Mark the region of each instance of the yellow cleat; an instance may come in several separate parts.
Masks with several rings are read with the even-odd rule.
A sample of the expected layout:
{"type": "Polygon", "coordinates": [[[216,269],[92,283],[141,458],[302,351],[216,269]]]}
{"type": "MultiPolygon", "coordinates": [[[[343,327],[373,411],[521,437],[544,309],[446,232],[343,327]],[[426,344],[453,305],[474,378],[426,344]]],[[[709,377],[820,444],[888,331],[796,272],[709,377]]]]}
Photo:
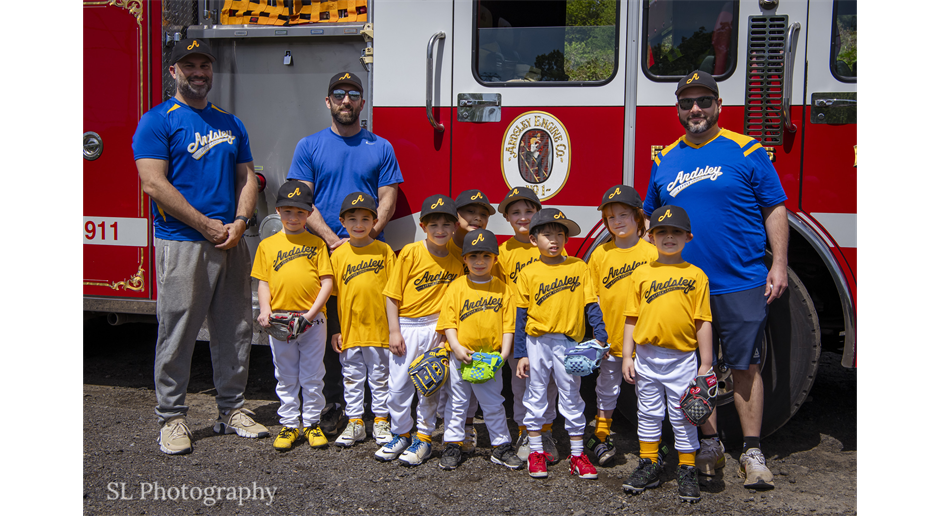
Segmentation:
{"type": "Polygon", "coordinates": [[[276,437],[273,444],[274,448],[280,451],[290,450],[294,442],[300,435],[301,433],[300,429],[287,427],[285,426],[280,431],[276,437]]]}
{"type": "Polygon", "coordinates": [[[318,448],[322,448],[328,446],[328,441],[319,425],[314,427],[308,427],[304,429],[304,434],[308,440],[311,447],[318,448]]]}

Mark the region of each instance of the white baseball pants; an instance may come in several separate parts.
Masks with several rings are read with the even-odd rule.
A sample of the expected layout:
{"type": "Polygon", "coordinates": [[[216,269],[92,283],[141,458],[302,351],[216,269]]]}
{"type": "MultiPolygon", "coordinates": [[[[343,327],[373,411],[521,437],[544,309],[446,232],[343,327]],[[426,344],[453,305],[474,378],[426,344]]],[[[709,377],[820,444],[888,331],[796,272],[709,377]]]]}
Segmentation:
{"type": "Polygon", "coordinates": [[[597,408],[600,410],[615,410],[620,393],[621,385],[623,381],[622,364],[623,358],[610,355],[607,360],[603,360],[600,365],[595,389],[597,401],[597,408]]]}
{"type": "Polygon", "coordinates": [[[675,434],[675,450],[683,452],[692,452],[700,448],[695,426],[686,420],[679,405],[682,394],[692,380],[696,377],[698,368],[695,352],[686,352],[645,344],[636,347],[635,369],[636,373],[636,390],[638,401],[638,436],[640,441],[657,442],[661,439],[662,423],[667,411],[675,434]]]}
{"type": "Polygon", "coordinates": [[[445,412],[445,422],[446,426],[443,438],[443,442],[462,442],[465,438],[465,423],[471,396],[474,394],[483,412],[484,419],[490,438],[490,443],[494,447],[507,443],[511,440],[506,419],[505,409],[503,405],[504,399],[501,393],[503,384],[501,371],[497,372],[493,379],[477,384],[462,380],[458,358],[451,352],[450,368],[448,379],[450,387],[450,395],[445,412]]]}
{"type": "Polygon", "coordinates": [[[344,396],[346,404],[345,411],[350,418],[362,418],[364,411],[365,384],[368,379],[372,400],[371,412],[377,416],[388,416],[389,374],[389,362],[390,352],[388,348],[373,346],[355,346],[342,351],[339,356],[342,369],[344,388],[344,396]]]}
{"type": "MultiPolygon", "coordinates": [[[[390,352],[389,371],[389,391],[388,404],[392,434],[400,434],[411,432],[416,422],[411,414],[411,407],[416,391],[408,373],[409,366],[417,356],[437,346],[440,342],[441,336],[435,331],[438,318],[438,314],[416,318],[399,317],[399,322],[406,349],[405,355],[400,357],[390,352]]],[[[436,424],[436,412],[440,391],[429,397],[418,395],[417,410],[417,431],[430,436],[436,424]]]]}
{"type": "Polygon", "coordinates": [[[323,361],[327,333],[325,318],[322,312],[317,314],[310,328],[296,339],[288,342],[278,340],[269,336],[275,370],[275,375],[278,381],[276,392],[281,402],[278,412],[281,425],[293,428],[315,425],[319,423],[321,413],[325,406],[325,400],[323,394],[323,379],[325,372],[323,361]],[[303,406],[301,411],[300,400],[301,394],[303,398],[303,406]]]}
{"type": "Polygon", "coordinates": [[[524,402],[527,411],[524,423],[527,429],[533,431],[552,421],[547,416],[551,401],[548,396],[548,385],[553,378],[558,388],[558,411],[565,419],[565,428],[569,435],[579,436],[583,435],[586,422],[584,414],[585,404],[580,395],[581,378],[567,373],[564,366],[564,355],[569,343],[568,339],[563,334],[548,334],[537,337],[526,335],[529,363],[529,375],[524,402]]]}
{"type": "MultiPolygon", "coordinates": [[[[513,418],[518,426],[524,426],[524,422],[526,414],[526,409],[524,403],[525,392],[527,387],[528,379],[516,377],[516,371],[519,360],[511,357],[508,359],[511,375],[511,385],[513,396],[513,418]]],[[[547,392],[548,396],[548,406],[545,417],[549,423],[553,422],[557,417],[556,404],[558,396],[558,390],[553,378],[550,379],[547,392]]]]}

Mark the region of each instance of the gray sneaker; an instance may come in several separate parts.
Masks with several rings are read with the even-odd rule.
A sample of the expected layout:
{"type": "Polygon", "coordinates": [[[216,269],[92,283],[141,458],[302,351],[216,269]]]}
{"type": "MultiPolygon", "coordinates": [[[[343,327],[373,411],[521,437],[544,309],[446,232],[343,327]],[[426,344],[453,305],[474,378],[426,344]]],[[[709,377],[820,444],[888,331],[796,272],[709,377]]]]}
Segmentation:
{"type": "Polygon", "coordinates": [[[711,438],[700,440],[700,448],[696,455],[696,466],[699,470],[701,474],[708,476],[715,476],[716,470],[725,467],[724,446],[718,438],[711,438]]]}
{"type": "Polygon", "coordinates": [[[359,442],[363,442],[366,438],[365,425],[360,422],[350,420],[342,434],[334,441],[334,445],[342,447],[350,447],[359,442]]]}
{"type": "Polygon", "coordinates": [[[188,427],[184,416],[178,416],[170,419],[163,425],[159,433],[158,439],[158,443],[162,452],[173,455],[192,453],[192,434],[188,427]]]}
{"type": "Polygon", "coordinates": [[[773,477],[771,471],[767,468],[764,456],[759,448],[751,448],[739,457],[740,466],[739,475],[743,478],[745,478],[744,487],[751,489],[765,490],[774,488],[773,477]]]}
{"type": "Polygon", "coordinates": [[[528,433],[524,431],[519,437],[516,444],[517,454],[518,457],[523,460],[528,460],[530,449],[528,433]]]}
{"type": "Polygon", "coordinates": [[[270,434],[266,427],[254,421],[251,416],[255,416],[253,412],[243,408],[231,410],[228,415],[220,414],[213,428],[215,433],[226,434],[235,433],[241,437],[256,438],[268,437],[270,434]]]}
{"type": "Polygon", "coordinates": [[[551,431],[546,431],[541,434],[543,445],[543,449],[546,456],[546,461],[548,465],[553,465],[559,462],[560,458],[556,445],[556,441],[552,436],[551,431]]]}
{"type": "Polygon", "coordinates": [[[390,423],[387,421],[376,421],[373,426],[373,436],[377,444],[381,446],[390,443],[393,437],[390,428],[390,423]]]}
{"type": "Polygon", "coordinates": [[[491,452],[491,461],[496,464],[499,464],[514,470],[520,469],[527,463],[516,455],[510,443],[505,443],[498,446],[491,452]]]}

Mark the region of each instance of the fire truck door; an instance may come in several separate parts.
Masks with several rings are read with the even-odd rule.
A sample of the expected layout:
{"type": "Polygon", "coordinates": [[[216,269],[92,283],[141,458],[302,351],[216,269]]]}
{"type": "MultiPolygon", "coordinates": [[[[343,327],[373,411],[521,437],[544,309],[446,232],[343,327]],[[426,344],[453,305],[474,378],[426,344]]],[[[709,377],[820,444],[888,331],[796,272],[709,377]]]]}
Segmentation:
{"type": "Polygon", "coordinates": [[[149,232],[149,204],[142,192],[131,148],[131,141],[139,119],[147,107],[147,87],[150,75],[146,63],[149,46],[146,33],[150,10],[110,4],[105,1],[83,2],[84,75],[83,128],[83,290],[84,296],[109,296],[149,298],[153,295],[149,232]],[[125,77],[129,80],[112,80],[125,77]]]}

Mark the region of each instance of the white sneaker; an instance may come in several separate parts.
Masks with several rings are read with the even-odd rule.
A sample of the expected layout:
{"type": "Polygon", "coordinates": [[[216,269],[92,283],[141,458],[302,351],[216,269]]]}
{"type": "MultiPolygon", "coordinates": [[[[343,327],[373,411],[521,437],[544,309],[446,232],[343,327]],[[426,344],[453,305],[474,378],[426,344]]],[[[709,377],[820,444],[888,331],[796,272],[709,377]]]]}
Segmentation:
{"type": "Polygon", "coordinates": [[[411,445],[411,446],[400,455],[399,461],[407,465],[416,466],[421,464],[431,456],[431,445],[415,437],[411,445]]]}
{"type": "Polygon", "coordinates": [[[376,451],[374,455],[377,460],[384,461],[391,461],[397,459],[411,444],[411,438],[393,434],[392,440],[376,451]]]}
{"type": "Polygon", "coordinates": [[[700,448],[696,455],[695,463],[701,474],[708,476],[715,476],[716,470],[725,467],[725,457],[724,455],[725,449],[722,442],[717,438],[703,439],[700,442],[700,448]]]}
{"type": "Polygon", "coordinates": [[[390,430],[390,423],[387,421],[376,421],[373,426],[373,436],[377,444],[381,446],[389,443],[392,439],[392,434],[390,430]]]}
{"type": "Polygon", "coordinates": [[[334,444],[341,447],[350,447],[359,442],[363,442],[366,438],[365,426],[362,422],[350,420],[342,434],[334,441],[334,444]]]}
{"type": "Polygon", "coordinates": [[[529,457],[530,449],[528,433],[524,432],[518,437],[516,445],[517,455],[519,458],[527,461],[529,457]]]}
{"type": "Polygon", "coordinates": [[[765,459],[760,449],[756,448],[751,448],[739,457],[740,466],[739,475],[743,478],[745,478],[744,487],[751,489],[774,489],[773,476],[766,464],[765,459]]]}
{"type": "Polygon", "coordinates": [[[555,441],[552,436],[551,431],[546,431],[541,434],[543,445],[543,449],[546,456],[546,461],[548,465],[553,465],[559,462],[560,458],[555,441]]]}
{"type": "Polygon", "coordinates": [[[471,426],[467,426],[465,429],[465,439],[461,442],[460,446],[463,453],[469,454],[474,452],[476,447],[477,441],[477,433],[475,428],[471,426]]]}

